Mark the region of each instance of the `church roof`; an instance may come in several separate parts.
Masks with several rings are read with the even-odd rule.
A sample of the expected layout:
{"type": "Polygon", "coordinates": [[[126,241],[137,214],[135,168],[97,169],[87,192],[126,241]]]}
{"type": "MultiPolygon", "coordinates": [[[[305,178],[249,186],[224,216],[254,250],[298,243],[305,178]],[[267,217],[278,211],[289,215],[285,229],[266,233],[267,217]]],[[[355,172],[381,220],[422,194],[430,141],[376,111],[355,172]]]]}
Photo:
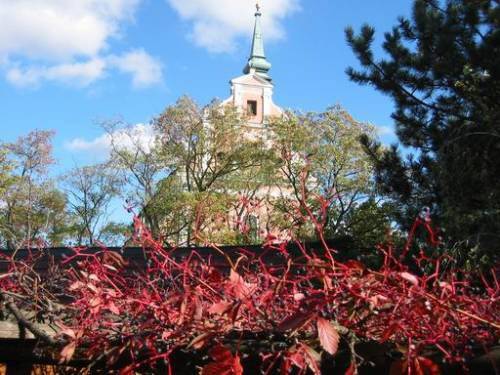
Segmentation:
{"type": "Polygon", "coordinates": [[[250,73],[235,78],[231,80],[232,85],[233,84],[237,84],[253,86],[253,85],[262,86],[273,87],[273,85],[270,81],[269,79],[266,79],[260,75],[256,73],[250,73]]]}

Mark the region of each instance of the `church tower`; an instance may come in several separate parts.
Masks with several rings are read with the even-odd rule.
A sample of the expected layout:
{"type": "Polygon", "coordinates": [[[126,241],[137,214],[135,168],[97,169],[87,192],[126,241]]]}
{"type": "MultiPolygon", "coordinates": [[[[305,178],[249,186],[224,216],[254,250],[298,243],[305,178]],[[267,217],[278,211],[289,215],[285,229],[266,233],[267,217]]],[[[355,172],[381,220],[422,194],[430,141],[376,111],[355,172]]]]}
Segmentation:
{"type": "Polygon", "coordinates": [[[282,109],[275,105],[272,98],[274,86],[269,73],[271,66],[265,55],[264,44],[261,22],[262,13],[259,4],[256,5],[255,22],[252,43],[249,59],[243,71],[244,75],[230,80],[231,90],[231,96],[222,103],[225,104],[231,104],[247,115],[249,119],[248,126],[252,128],[263,128],[269,116],[279,116],[283,113],[282,109]]]}

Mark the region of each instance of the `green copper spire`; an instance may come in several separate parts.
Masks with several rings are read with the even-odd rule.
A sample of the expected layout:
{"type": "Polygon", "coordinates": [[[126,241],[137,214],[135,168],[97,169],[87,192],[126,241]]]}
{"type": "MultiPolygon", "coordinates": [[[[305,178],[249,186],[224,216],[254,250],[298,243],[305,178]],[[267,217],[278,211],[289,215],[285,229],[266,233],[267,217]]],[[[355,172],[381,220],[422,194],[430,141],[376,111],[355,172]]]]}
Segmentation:
{"type": "Polygon", "coordinates": [[[254,69],[256,74],[269,81],[272,81],[268,73],[271,67],[271,65],[267,60],[265,55],[263,38],[261,24],[260,19],[262,15],[259,4],[256,5],[257,10],[255,14],[255,25],[252,43],[252,47],[250,56],[247,64],[244,69],[244,74],[249,74],[254,69]]]}

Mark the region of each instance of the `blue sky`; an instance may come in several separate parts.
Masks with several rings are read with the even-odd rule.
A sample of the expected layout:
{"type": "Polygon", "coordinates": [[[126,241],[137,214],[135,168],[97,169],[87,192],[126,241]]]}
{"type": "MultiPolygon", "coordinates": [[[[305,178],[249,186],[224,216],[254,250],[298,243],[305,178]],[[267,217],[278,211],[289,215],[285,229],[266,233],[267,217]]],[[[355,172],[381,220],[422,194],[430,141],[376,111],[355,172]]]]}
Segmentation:
{"type": "MultiPolygon", "coordinates": [[[[35,128],[56,130],[55,152],[59,162],[59,169],[99,159],[99,138],[103,134],[98,121],[120,117],[130,123],[145,123],[182,95],[187,94],[203,105],[215,97],[224,99],[229,93],[228,80],[241,74],[249,52],[254,9],[254,0],[71,0],[0,0],[0,126],[0,141],[11,141],[35,128]]],[[[267,56],[273,65],[271,72],[275,85],[275,102],[282,107],[304,110],[322,110],[333,104],[341,104],[359,120],[370,122],[382,128],[381,137],[387,143],[395,140],[387,131],[393,125],[390,116],[393,106],[391,100],[369,87],[361,87],[349,81],[345,73],[346,67],[357,63],[345,41],[344,28],[349,25],[357,29],[365,22],[375,26],[379,45],[384,31],[390,30],[399,15],[408,15],[411,7],[410,0],[349,0],[261,0],[267,56]]]]}

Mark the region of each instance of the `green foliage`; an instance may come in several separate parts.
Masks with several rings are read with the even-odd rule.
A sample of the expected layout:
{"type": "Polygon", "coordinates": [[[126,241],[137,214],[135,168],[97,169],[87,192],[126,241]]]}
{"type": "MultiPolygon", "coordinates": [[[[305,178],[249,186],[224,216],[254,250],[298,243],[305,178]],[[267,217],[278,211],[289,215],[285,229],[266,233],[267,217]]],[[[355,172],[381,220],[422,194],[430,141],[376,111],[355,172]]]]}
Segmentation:
{"type": "Polygon", "coordinates": [[[0,188],[2,192],[0,199],[0,240],[3,246],[14,248],[22,246],[35,245],[41,240],[55,246],[61,244],[65,237],[65,231],[68,221],[65,209],[66,205],[66,196],[55,187],[54,182],[47,178],[47,171],[53,162],[51,140],[54,132],[36,130],[20,138],[16,142],[0,145],[0,188]]]}
{"type": "Polygon", "coordinates": [[[321,196],[327,201],[327,211],[324,220],[329,236],[336,236],[347,227],[346,217],[355,207],[373,194],[371,179],[373,166],[359,142],[360,135],[364,135],[370,139],[374,139],[375,131],[373,126],[356,121],[340,106],[328,108],[325,113],[310,113],[306,114],[290,113],[283,117],[272,121],[270,127],[274,134],[273,141],[279,154],[279,166],[281,177],[281,182],[285,188],[282,202],[278,203],[277,208],[284,212],[285,216],[278,221],[277,225],[296,225],[298,229],[297,236],[309,238],[315,237],[310,223],[302,217],[306,214],[297,209],[293,202],[304,200],[309,206],[319,208],[321,202],[316,197],[321,196]]]}
{"type": "Polygon", "coordinates": [[[20,246],[27,246],[28,241],[44,240],[55,246],[61,244],[65,237],[65,228],[67,224],[67,217],[65,212],[66,202],[66,197],[50,183],[46,183],[39,186],[32,186],[28,189],[25,183],[20,179],[14,178],[10,187],[3,197],[2,218],[0,226],[0,231],[3,241],[11,247],[20,246]]]}
{"type": "Polygon", "coordinates": [[[131,225],[110,221],[105,224],[100,230],[99,241],[107,246],[115,246],[119,247],[124,245],[128,241],[132,231],[131,225]]]}
{"type": "Polygon", "coordinates": [[[398,241],[397,235],[392,231],[391,224],[391,217],[393,217],[395,209],[392,204],[385,202],[378,202],[373,196],[352,208],[345,218],[345,226],[339,230],[340,234],[346,236],[352,240],[352,247],[342,252],[342,256],[349,258],[357,258],[370,267],[378,268],[383,257],[382,253],[376,250],[376,246],[390,242],[398,241]]]}
{"type": "Polygon", "coordinates": [[[332,236],[345,235],[351,230],[352,212],[374,193],[371,184],[372,165],[358,141],[360,135],[374,136],[374,127],[356,121],[341,107],[333,107],[322,113],[289,113],[280,118],[275,118],[261,128],[248,126],[247,118],[235,108],[215,101],[203,108],[184,96],[152,122],[155,132],[145,136],[134,127],[120,122],[109,122],[104,125],[111,141],[110,160],[104,164],[73,168],[59,180],[63,193],[57,189],[54,182],[46,177],[53,162],[51,151],[51,132],[35,132],[19,139],[15,144],[5,145],[5,151],[0,154],[0,188],[5,189],[0,222],[3,240],[13,247],[26,245],[27,241],[43,239],[54,245],[67,243],[92,246],[102,242],[111,245],[127,240],[128,226],[110,221],[110,207],[114,199],[124,199],[130,209],[135,210],[151,229],[154,236],[170,244],[200,244],[211,242],[222,244],[254,244],[262,242],[268,234],[291,232],[300,239],[315,239],[316,230],[305,217],[307,213],[301,205],[302,200],[319,214],[321,206],[317,196],[323,196],[328,201],[324,227],[332,236]]]}
{"type": "Polygon", "coordinates": [[[12,178],[11,173],[14,167],[12,162],[8,159],[8,151],[4,145],[0,145],[0,195],[3,195],[5,193],[12,182],[12,178]]]}
{"type": "Polygon", "coordinates": [[[117,172],[104,165],[92,165],[94,166],[76,167],[65,175],[63,180],[68,197],[68,207],[73,219],[72,229],[75,240],[78,245],[94,245],[96,241],[101,241],[102,230],[106,228],[109,220],[108,213],[108,208],[112,199],[119,194],[121,182],[117,177],[117,172]]]}
{"type": "Polygon", "coordinates": [[[175,167],[172,160],[165,158],[154,134],[149,134],[145,134],[135,126],[131,126],[120,121],[111,121],[102,125],[107,132],[111,143],[111,153],[109,163],[109,167],[117,171],[123,183],[121,191],[129,206],[136,208],[140,211],[141,216],[153,233],[157,237],[160,231],[159,227],[161,219],[157,210],[151,208],[154,198],[158,193],[159,182],[175,172],[175,167]]]}
{"type": "Polygon", "coordinates": [[[373,52],[374,29],[365,25],[357,36],[351,28],[346,30],[347,39],[362,66],[361,70],[349,68],[347,73],[354,82],[371,85],[393,99],[395,104],[394,118],[399,139],[409,155],[405,158],[395,146],[388,150],[382,150],[379,144],[364,137],[363,142],[376,167],[377,181],[381,191],[399,205],[398,221],[407,229],[422,207],[428,206],[448,239],[478,246],[484,250],[497,251],[500,240],[500,100],[500,7],[497,1],[433,0],[414,0],[412,19],[401,18],[392,31],[385,34],[384,48],[386,57],[377,61],[373,52]]]}
{"type": "Polygon", "coordinates": [[[247,195],[254,194],[261,186],[265,186],[270,175],[270,153],[264,146],[263,140],[259,137],[248,137],[248,131],[244,126],[247,120],[234,107],[226,106],[222,107],[220,102],[214,102],[202,109],[188,97],[182,97],[176,104],[167,108],[153,123],[159,135],[157,146],[162,160],[169,161],[169,174],[157,185],[157,189],[146,209],[158,215],[160,232],[164,237],[176,238],[176,243],[183,239],[188,243],[208,240],[220,243],[236,243],[238,236],[238,231],[233,222],[238,204],[238,192],[247,195]]]}

